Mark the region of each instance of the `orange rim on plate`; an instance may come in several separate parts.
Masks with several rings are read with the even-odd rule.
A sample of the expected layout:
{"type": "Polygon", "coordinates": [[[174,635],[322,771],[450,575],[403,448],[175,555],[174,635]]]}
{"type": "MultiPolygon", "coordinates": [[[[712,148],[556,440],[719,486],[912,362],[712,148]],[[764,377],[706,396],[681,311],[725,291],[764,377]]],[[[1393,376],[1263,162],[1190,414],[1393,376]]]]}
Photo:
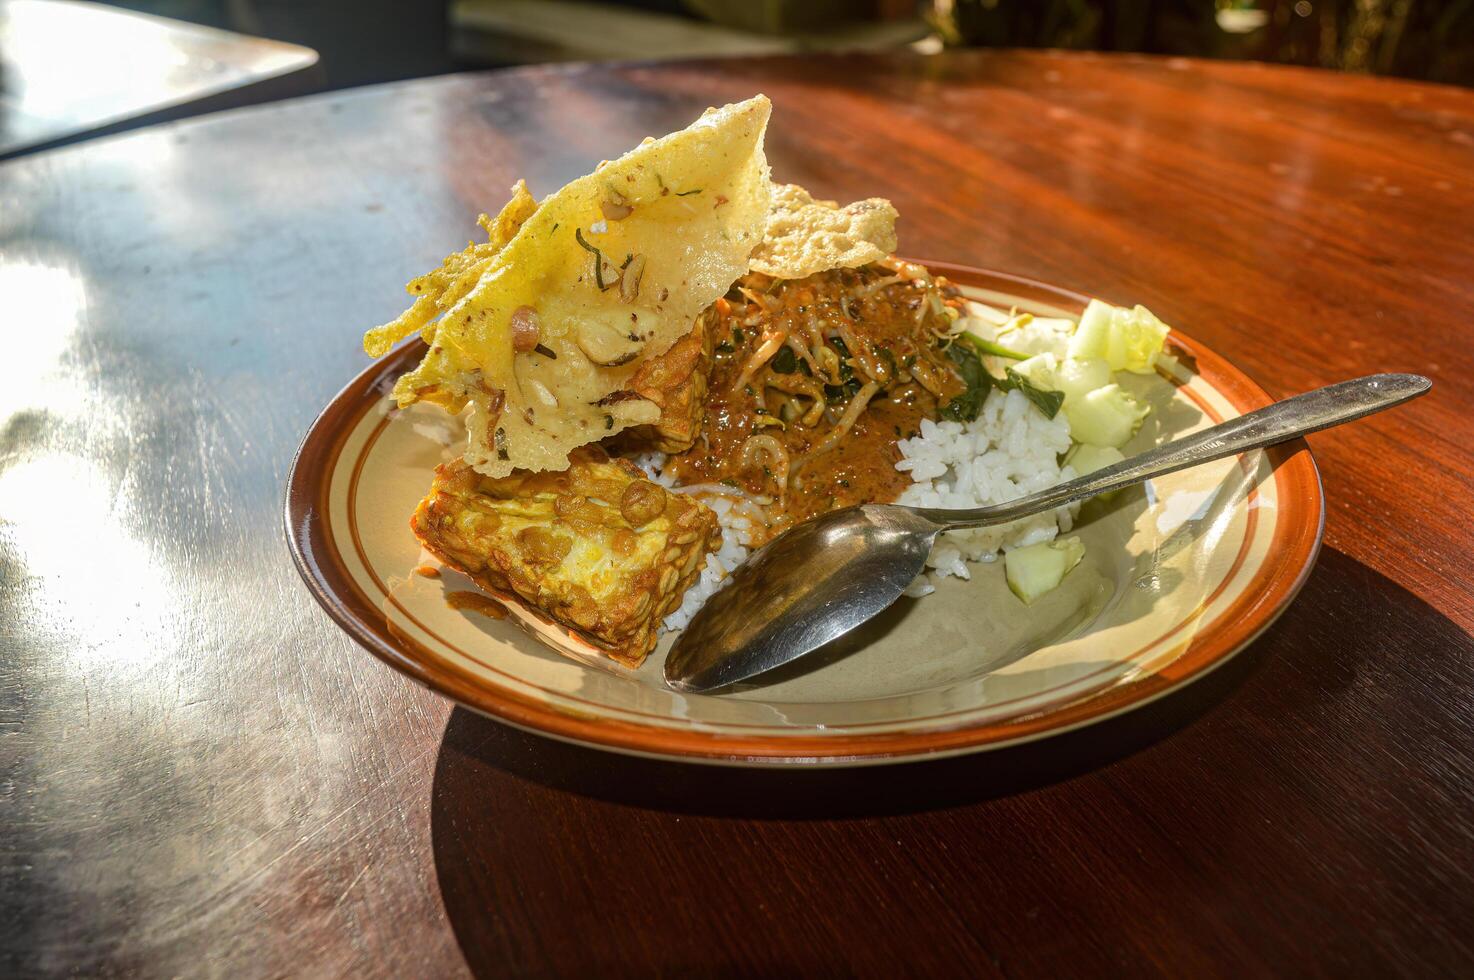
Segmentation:
{"type": "MultiPolygon", "coordinates": [[[[552,737],[628,753],[719,763],[798,763],[861,764],[951,754],[1018,743],[1092,723],[1153,700],[1220,665],[1259,635],[1292,600],[1313,567],[1323,528],[1324,512],[1320,481],[1308,448],[1301,440],[1268,451],[1282,512],[1274,526],[1267,560],[1227,610],[1196,632],[1177,657],[1157,670],[1059,705],[1003,720],[913,731],[804,733],[779,736],[640,724],[637,720],[596,716],[474,677],[433,650],[395,629],[381,607],[361,590],[347,570],[329,521],[328,492],[346,439],[397,377],[419,360],[424,346],[415,340],[360,374],[332,400],[310,429],[294,460],[288,482],[285,510],[286,533],[296,565],[308,587],[333,619],[378,658],[424,685],[488,716],[552,737]]],[[[1194,364],[1197,375],[1241,413],[1271,403],[1267,394],[1219,355],[1174,331],[1169,343],[1194,364]]],[[[990,289],[1056,307],[1082,309],[1088,297],[1025,278],[938,262],[920,263],[961,285],[990,289]]]]}

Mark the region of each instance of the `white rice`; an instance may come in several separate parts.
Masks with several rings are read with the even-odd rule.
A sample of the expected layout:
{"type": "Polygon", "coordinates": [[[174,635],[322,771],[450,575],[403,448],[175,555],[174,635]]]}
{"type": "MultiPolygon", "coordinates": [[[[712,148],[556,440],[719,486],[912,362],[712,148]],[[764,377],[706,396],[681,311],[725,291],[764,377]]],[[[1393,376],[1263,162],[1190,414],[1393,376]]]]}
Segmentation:
{"type": "Polygon", "coordinates": [[[700,577],[684,594],[681,606],[663,620],[663,627],[667,632],[684,628],[709,597],[724,585],[727,578],[749,555],[754,519],[750,514],[752,503],[718,485],[706,484],[688,487],[676,487],[673,478],[663,473],[666,456],[659,452],[648,452],[632,458],[633,462],[655,482],[676,492],[687,493],[697,497],[716,514],[722,533],[722,543],[717,551],[708,555],[700,577]]]}
{"type": "MultiPolygon", "coordinates": [[[[1072,469],[1057,462],[1071,446],[1068,422],[1063,412],[1050,421],[1018,391],[991,391],[977,419],[970,423],[922,421],[919,436],[897,443],[903,457],[896,468],[910,473],[913,483],[896,501],[901,504],[957,509],[1001,503],[1038,491],[1075,476],[1072,469]]],[[[927,561],[934,577],[970,578],[968,562],[994,562],[1001,550],[1051,540],[1060,532],[1070,530],[1077,507],[1058,510],[997,527],[950,532],[939,538],[927,561]]],[[[906,592],[913,596],[925,595],[934,590],[934,583],[924,573],[906,592]]]]}
{"type": "Polygon", "coordinates": [[[703,502],[715,511],[723,531],[722,544],[717,551],[708,555],[699,579],[685,593],[681,606],[662,621],[665,630],[678,630],[684,628],[709,597],[719,590],[726,582],[727,578],[749,555],[749,544],[752,521],[735,510],[730,500],[722,497],[703,497],[703,502]]]}
{"type": "MultiPolygon", "coordinates": [[[[1069,424],[1063,411],[1050,421],[1019,392],[994,390],[989,394],[977,418],[969,423],[922,421],[918,436],[897,443],[903,457],[895,466],[913,480],[896,503],[958,509],[1001,503],[1042,490],[1075,476],[1073,469],[1058,462],[1071,446],[1069,424]]],[[[681,607],[663,621],[665,630],[681,630],[711,595],[718,591],[749,554],[755,507],[743,494],[714,484],[675,488],[673,479],[662,472],[666,457],[660,453],[646,453],[632,460],[656,482],[678,492],[691,493],[715,511],[724,533],[720,550],[708,556],[699,581],[686,591],[681,607]]],[[[995,561],[1002,551],[1046,541],[1070,530],[1078,504],[997,527],[947,533],[939,538],[927,560],[929,570],[908,587],[907,595],[922,596],[935,590],[934,579],[951,576],[970,579],[969,563],[995,561]]],[[[1062,350],[1072,323],[1067,320],[1037,320],[1020,328],[1002,330],[998,340],[1023,351],[1062,350]]]]}

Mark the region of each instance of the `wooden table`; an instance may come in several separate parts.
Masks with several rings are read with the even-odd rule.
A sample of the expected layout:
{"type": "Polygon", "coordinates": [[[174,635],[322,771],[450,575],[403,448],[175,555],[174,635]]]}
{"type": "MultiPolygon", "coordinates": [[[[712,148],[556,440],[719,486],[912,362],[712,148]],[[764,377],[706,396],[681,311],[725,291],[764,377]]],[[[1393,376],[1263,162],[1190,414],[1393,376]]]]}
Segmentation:
{"type": "Polygon", "coordinates": [[[68,0],[0,0],[0,158],[138,125],[308,92],[318,54],[309,48],[87,2],[68,0]]]}
{"type": "Polygon", "coordinates": [[[0,165],[0,707],[0,974],[485,975],[1449,975],[1474,971],[1474,458],[1474,94],[1452,89],[1260,66],[1041,54],[978,53],[522,70],[392,85],[225,114],[0,165]],[[760,89],[777,103],[768,148],[777,174],[841,200],[884,193],[900,207],[905,252],[1002,268],[1151,309],[1225,353],[1277,395],[1380,369],[1430,373],[1435,394],[1396,412],[1313,437],[1330,505],[1323,552],[1303,595],[1247,653],[1183,692],[1110,723],[1032,746],[945,763],[826,773],[711,770],[627,759],[552,742],[473,717],[394,674],[339,633],[297,580],[279,530],[283,483],[294,448],[319,409],[363,364],[359,331],[401,309],[401,284],[471,236],[476,211],[498,207],[518,175],[543,194],[633,142],[760,89]]]}

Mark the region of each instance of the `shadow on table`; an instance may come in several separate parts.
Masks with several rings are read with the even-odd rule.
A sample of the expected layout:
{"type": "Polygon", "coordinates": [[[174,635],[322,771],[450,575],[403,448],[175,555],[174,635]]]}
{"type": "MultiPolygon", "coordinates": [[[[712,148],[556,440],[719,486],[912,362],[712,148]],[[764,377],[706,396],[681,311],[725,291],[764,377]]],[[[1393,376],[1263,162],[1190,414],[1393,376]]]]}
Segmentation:
{"type": "Polygon", "coordinates": [[[671,762],[627,756],[562,742],[503,725],[458,706],[447,723],[435,774],[435,803],[450,803],[446,793],[475,792],[474,783],[462,785],[458,777],[490,768],[558,790],[603,801],[681,814],[784,820],[858,818],[910,813],[964,805],[1036,789],[1096,769],[1141,750],[1180,729],[1233,692],[1261,659],[1266,644],[1258,643],[1203,679],[1150,705],[1085,728],[1022,745],[969,755],[895,765],[842,768],[742,768],[671,762]]]}
{"type": "MultiPolygon", "coordinates": [[[[438,757],[431,799],[433,854],[444,904],[468,963],[479,974],[548,963],[581,966],[608,961],[590,945],[587,950],[528,948],[522,942],[548,910],[581,922],[603,922],[610,894],[624,906],[694,899],[693,892],[722,888],[733,867],[756,862],[772,874],[799,867],[821,877],[835,856],[808,852],[836,839],[825,826],[857,818],[879,818],[893,829],[917,827],[911,814],[952,809],[923,840],[961,825],[993,826],[996,832],[1017,834],[1018,813],[1053,805],[1118,810],[1129,807],[1112,787],[1067,786],[1109,766],[1113,784],[1148,788],[1162,771],[1176,772],[1185,792],[1217,773],[1261,768],[1268,753],[1293,766],[1305,718],[1317,717],[1323,726],[1314,749],[1336,771],[1356,769],[1374,734],[1356,722],[1367,708],[1367,679],[1419,666],[1415,690],[1435,690],[1458,685],[1460,666],[1474,659],[1474,639],[1421,599],[1345,555],[1326,549],[1297,603],[1251,647],[1208,676],[1156,702],[1081,730],[1017,747],[933,762],[839,770],[742,770],[646,760],[601,752],[530,735],[458,708],[449,719],[438,757]],[[1047,792],[1057,804],[1008,802],[997,798],[1047,792]]],[[[1398,751],[1433,754],[1438,718],[1421,721],[1415,703],[1398,723],[1398,751]]],[[[617,946],[620,927],[609,921],[586,939],[617,946]]],[[[906,902],[909,886],[901,882],[895,901],[906,902]]]]}

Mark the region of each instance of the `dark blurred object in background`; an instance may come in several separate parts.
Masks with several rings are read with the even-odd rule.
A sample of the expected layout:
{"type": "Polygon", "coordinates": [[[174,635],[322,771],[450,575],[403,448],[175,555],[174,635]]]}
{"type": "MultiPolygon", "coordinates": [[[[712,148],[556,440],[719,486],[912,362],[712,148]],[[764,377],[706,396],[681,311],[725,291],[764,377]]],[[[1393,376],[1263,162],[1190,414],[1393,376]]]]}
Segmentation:
{"type": "Polygon", "coordinates": [[[1474,86],[1474,0],[1191,0],[930,0],[926,16],[948,45],[1034,47],[1141,52],[1216,58],[1247,59],[1382,74],[1474,86]]]}
{"type": "Polygon", "coordinates": [[[1474,85],[1474,0],[521,0],[123,0],[122,6],[310,46],[320,52],[326,86],[334,88],[462,69],[559,60],[621,60],[906,47],[937,51],[941,46],[1045,47],[1261,60],[1474,85]]]}
{"type": "Polygon", "coordinates": [[[797,53],[839,50],[893,50],[932,35],[915,0],[635,0],[592,2],[585,0],[454,0],[450,5],[452,50],[463,59],[489,65],[555,61],[650,60],[677,58],[797,53]]]}
{"type": "Polygon", "coordinates": [[[325,87],[338,88],[443,73],[463,67],[449,54],[447,0],[109,0],[116,6],[312,47],[318,52],[325,87]]]}

